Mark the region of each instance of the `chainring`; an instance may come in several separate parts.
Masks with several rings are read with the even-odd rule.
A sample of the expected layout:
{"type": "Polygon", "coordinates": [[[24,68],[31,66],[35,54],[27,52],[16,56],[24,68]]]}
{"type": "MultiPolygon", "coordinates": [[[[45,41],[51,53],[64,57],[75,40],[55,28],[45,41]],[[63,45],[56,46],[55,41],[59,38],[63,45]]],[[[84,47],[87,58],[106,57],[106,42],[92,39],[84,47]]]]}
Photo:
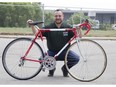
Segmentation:
{"type": "Polygon", "coordinates": [[[55,68],[56,66],[56,59],[54,57],[48,56],[46,56],[44,57],[43,66],[49,70],[51,70],[55,68]]]}

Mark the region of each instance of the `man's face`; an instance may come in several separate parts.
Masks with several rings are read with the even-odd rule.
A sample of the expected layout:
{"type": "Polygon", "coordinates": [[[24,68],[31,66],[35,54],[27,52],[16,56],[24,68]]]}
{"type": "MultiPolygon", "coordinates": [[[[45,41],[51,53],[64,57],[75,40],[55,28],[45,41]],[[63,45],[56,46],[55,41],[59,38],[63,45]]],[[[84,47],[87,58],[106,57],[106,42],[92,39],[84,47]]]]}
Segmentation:
{"type": "Polygon", "coordinates": [[[54,20],[56,24],[61,24],[63,20],[64,16],[62,12],[60,11],[55,11],[54,14],[54,20]]]}

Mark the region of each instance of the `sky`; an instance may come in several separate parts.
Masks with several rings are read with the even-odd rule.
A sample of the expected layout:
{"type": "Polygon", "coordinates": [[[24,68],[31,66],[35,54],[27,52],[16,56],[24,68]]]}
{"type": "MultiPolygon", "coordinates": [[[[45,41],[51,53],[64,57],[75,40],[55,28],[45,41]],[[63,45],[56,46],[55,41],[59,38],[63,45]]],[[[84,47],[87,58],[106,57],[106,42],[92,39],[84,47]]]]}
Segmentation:
{"type": "Polygon", "coordinates": [[[59,6],[72,7],[76,7],[89,8],[99,8],[112,9],[116,9],[116,0],[37,0],[39,1],[43,3],[44,3],[45,6],[59,6]]]}
{"type": "MultiPolygon", "coordinates": [[[[23,2],[23,1],[26,2],[33,2],[31,1],[36,2],[42,2],[42,5],[43,3],[45,7],[48,6],[55,6],[68,7],[72,7],[87,8],[92,8],[107,9],[111,9],[116,10],[116,0],[18,0],[19,3],[20,1],[23,2]]],[[[14,0],[4,0],[5,3],[5,1],[13,1],[17,2],[14,0]]],[[[1,0],[0,1],[3,1],[3,0],[1,0]]]]}

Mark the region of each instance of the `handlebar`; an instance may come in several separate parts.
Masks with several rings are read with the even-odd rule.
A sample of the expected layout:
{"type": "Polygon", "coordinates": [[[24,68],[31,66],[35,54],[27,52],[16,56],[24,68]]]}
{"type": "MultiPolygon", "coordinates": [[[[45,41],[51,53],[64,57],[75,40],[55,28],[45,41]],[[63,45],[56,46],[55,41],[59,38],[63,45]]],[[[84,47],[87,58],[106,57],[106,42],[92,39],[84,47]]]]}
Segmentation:
{"type": "Polygon", "coordinates": [[[79,30],[83,28],[81,27],[84,27],[84,25],[87,29],[85,33],[83,34],[85,35],[90,31],[90,27],[91,28],[89,23],[87,22],[85,22],[79,25],[79,30]]]}

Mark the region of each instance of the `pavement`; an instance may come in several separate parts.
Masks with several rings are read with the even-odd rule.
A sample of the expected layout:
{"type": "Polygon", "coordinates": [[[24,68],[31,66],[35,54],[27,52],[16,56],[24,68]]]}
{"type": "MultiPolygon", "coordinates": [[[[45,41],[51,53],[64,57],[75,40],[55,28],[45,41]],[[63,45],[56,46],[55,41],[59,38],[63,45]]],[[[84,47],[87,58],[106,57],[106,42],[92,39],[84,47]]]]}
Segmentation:
{"type": "MultiPolygon", "coordinates": [[[[57,62],[57,68],[55,74],[56,75],[52,78],[48,78],[47,76],[48,72],[47,69],[45,72],[41,72],[40,74],[33,78],[34,79],[24,81],[16,80],[8,75],[5,71],[2,65],[2,62],[0,62],[0,85],[16,84],[17,86],[17,84],[22,85],[22,84],[25,85],[29,85],[31,84],[36,85],[40,84],[38,85],[89,85],[87,84],[92,85],[116,85],[116,67],[115,69],[116,63],[116,37],[84,37],[82,38],[92,39],[99,43],[104,49],[107,55],[108,62],[107,67],[105,71],[101,77],[94,81],[90,82],[87,83],[78,81],[71,77],[67,78],[64,78],[62,75],[61,69],[60,69],[62,66],[64,62],[60,61],[57,62]]],[[[35,36],[27,35],[0,35],[0,61],[2,61],[2,53],[7,44],[15,38],[22,37],[33,37],[35,36]]],[[[40,42],[39,44],[41,44],[40,42]]]]}

